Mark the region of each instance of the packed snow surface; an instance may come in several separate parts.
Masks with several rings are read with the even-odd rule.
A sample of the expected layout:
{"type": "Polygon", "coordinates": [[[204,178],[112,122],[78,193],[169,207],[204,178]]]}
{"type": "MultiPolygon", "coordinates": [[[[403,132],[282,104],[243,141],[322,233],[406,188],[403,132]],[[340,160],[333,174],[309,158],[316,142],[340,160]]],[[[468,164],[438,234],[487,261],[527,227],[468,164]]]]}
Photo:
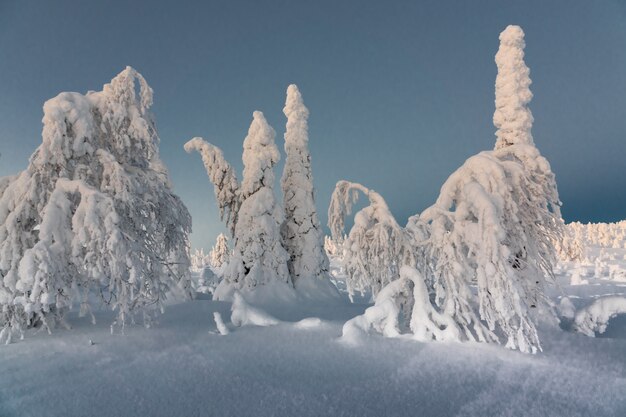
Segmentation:
{"type": "MultiPolygon", "coordinates": [[[[197,300],[168,306],[158,323],[150,329],[129,325],[125,335],[109,333],[109,325],[114,317],[112,312],[96,312],[97,324],[92,326],[88,317],[79,318],[76,310],[67,316],[73,330],[58,328],[51,334],[29,330],[24,340],[0,347],[0,416],[326,416],[626,416],[626,323],[621,315],[610,320],[606,332],[593,339],[575,331],[572,318],[560,328],[539,328],[544,352],[532,356],[496,345],[439,341],[422,342],[406,337],[387,338],[377,334],[364,334],[347,344],[341,337],[344,323],[371,308],[366,296],[351,304],[344,293],[340,300],[283,302],[252,305],[236,296],[235,314],[248,325],[235,327],[231,302],[212,301],[202,294],[197,300]]],[[[605,296],[626,296],[626,283],[612,280],[606,267],[601,278],[594,278],[596,264],[584,262],[560,264],[557,279],[561,289],[553,288],[552,299],[560,308],[580,311],[605,296]],[[574,269],[590,284],[569,285],[574,269]]],[[[624,249],[611,249],[612,264],[626,265],[624,249]]]]}

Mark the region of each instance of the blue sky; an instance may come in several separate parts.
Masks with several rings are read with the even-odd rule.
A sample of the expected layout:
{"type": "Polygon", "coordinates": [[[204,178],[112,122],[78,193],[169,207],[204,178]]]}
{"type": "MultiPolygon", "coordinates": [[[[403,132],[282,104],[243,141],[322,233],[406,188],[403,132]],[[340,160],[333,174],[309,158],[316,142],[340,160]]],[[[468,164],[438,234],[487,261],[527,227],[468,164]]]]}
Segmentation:
{"type": "Polygon", "coordinates": [[[155,91],[154,111],[161,138],[161,155],[169,168],[176,192],[183,198],[194,218],[193,246],[210,247],[222,228],[210,186],[198,155],[186,155],[182,145],[193,136],[202,136],[223,149],[228,160],[241,170],[241,147],[254,110],[262,110],[277,132],[277,144],[282,148],[285,119],[282,110],[287,85],[297,83],[310,110],[310,141],[319,214],[324,224],[330,195],[337,180],[344,179],[361,182],[383,194],[400,223],[433,203],[445,178],[469,156],[493,146],[495,139],[492,121],[498,35],[508,24],[520,24],[526,32],[526,61],[531,70],[535,142],[555,170],[566,220],[611,221],[626,218],[626,1],[294,1],[168,1],[0,0],[0,176],[25,168],[28,158],[41,141],[42,102],[62,91],[97,90],[128,64],[142,72],[155,91]]]}

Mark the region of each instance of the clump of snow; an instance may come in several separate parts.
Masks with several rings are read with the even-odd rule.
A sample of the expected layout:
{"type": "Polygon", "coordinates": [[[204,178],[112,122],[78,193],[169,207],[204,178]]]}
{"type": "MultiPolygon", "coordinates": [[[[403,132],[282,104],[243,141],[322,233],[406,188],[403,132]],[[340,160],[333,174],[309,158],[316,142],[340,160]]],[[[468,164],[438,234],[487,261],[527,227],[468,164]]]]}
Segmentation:
{"type": "Polygon", "coordinates": [[[278,324],[280,321],[258,308],[250,305],[238,291],[234,293],[232,306],[231,321],[236,327],[247,326],[272,326],[278,324]]]}
{"type": "Polygon", "coordinates": [[[226,325],[225,324],[220,313],[216,311],[216,312],[213,313],[215,323],[219,333],[222,335],[228,335],[230,332],[226,325]]]}
{"type": "Polygon", "coordinates": [[[322,325],[322,321],[320,318],[314,317],[309,317],[311,318],[306,318],[299,321],[294,324],[295,327],[302,329],[309,329],[318,327],[322,325]]]}
{"type": "Polygon", "coordinates": [[[626,297],[618,296],[606,296],[598,299],[586,307],[577,312],[574,319],[574,325],[576,330],[590,337],[594,337],[596,332],[601,334],[605,332],[610,319],[620,314],[626,313],[626,297]]]}
{"type": "Polygon", "coordinates": [[[560,299],[557,309],[560,316],[567,319],[572,320],[574,319],[576,313],[576,309],[570,298],[565,296],[560,299]]]}

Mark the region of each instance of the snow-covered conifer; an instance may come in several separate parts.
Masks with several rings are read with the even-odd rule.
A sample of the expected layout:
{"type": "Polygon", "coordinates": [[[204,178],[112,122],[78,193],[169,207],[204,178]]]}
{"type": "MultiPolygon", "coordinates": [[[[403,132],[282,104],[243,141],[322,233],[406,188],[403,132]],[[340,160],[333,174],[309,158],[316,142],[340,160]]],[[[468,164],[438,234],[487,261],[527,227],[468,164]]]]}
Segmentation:
{"type": "Polygon", "coordinates": [[[219,268],[225,264],[227,264],[230,258],[230,250],[228,246],[228,238],[222,233],[220,233],[217,238],[215,244],[210,253],[210,262],[212,267],[219,268]]]}
{"type": "Polygon", "coordinates": [[[285,142],[286,159],[282,179],[283,202],[285,214],[285,221],[282,226],[282,234],[283,244],[290,257],[289,266],[290,273],[297,287],[299,280],[311,278],[326,279],[329,266],[329,262],[323,247],[323,234],[317,214],[315,204],[311,162],[308,146],[308,110],[305,106],[301,95],[296,85],[291,84],[288,88],[285,107],[283,111],[288,120],[286,125],[285,142]]]}
{"type": "MultiPolygon", "coordinates": [[[[284,217],[281,208],[277,203],[273,192],[274,178],[274,167],[280,159],[280,154],[275,144],[275,131],[267,122],[262,112],[254,111],[252,122],[244,142],[243,160],[244,168],[242,183],[237,183],[233,168],[223,158],[221,150],[199,138],[194,138],[184,146],[188,152],[195,150],[201,152],[209,178],[213,184],[220,207],[224,207],[229,215],[226,222],[231,225],[232,219],[236,219],[233,225],[234,247],[233,254],[224,273],[223,285],[236,289],[248,289],[273,282],[292,284],[287,265],[288,255],[281,243],[280,227],[284,217]]],[[[223,295],[219,290],[215,293],[217,298],[230,296],[225,288],[223,295]]]]}
{"type": "Polygon", "coordinates": [[[273,189],[274,181],[274,167],[280,159],[280,154],[275,144],[275,131],[267,122],[262,112],[255,110],[252,122],[244,142],[243,161],[244,167],[243,178],[240,189],[241,202],[235,232],[234,253],[225,272],[225,279],[239,288],[247,287],[249,288],[275,281],[292,284],[287,265],[288,255],[282,245],[280,233],[280,229],[283,219],[283,213],[275,198],[273,189]]]}
{"type": "Polygon", "coordinates": [[[214,192],[220,211],[221,218],[226,224],[232,236],[234,236],[237,219],[237,215],[241,201],[239,194],[239,183],[235,171],[232,167],[225,159],[222,151],[218,147],[206,142],[201,137],[196,137],[185,144],[184,148],[190,154],[194,149],[200,153],[209,179],[214,186],[214,192]]]}
{"type": "Polygon", "coordinates": [[[43,142],[30,159],[28,168],[10,181],[0,199],[0,302],[5,335],[41,320],[44,324],[72,303],[72,290],[77,289],[85,305],[89,289],[93,289],[118,312],[117,323],[121,326],[137,311],[161,307],[171,286],[181,284],[188,288],[188,238],[191,222],[189,214],[179,198],[172,193],[167,172],[158,155],[159,140],[149,108],[152,103],[152,91],[142,76],[129,66],[100,91],[86,94],[62,93],[44,104],[43,142]]]}

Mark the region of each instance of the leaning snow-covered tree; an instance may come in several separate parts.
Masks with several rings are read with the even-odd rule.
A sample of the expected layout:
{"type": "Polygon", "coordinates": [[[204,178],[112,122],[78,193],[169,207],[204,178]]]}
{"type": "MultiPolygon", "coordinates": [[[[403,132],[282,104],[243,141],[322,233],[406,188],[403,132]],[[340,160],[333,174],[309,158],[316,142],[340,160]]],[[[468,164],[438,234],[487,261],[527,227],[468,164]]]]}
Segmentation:
{"type": "Polygon", "coordinates": [[[331,230],[333,240],[342,240],[345,232],[345,217],[351,214],[352,207],[357,200],[360,191],[369,198],[369,205],[355,214],[354,219],[354,225],[343,242],[343,262],[347,276],[346,285],[351,296],[356,292],[364,293],[370,290],[374,297],[381,289],[399,276],[399,268],[403,264],[415,265],[418,251],[416,246],[410,244],[411,240],[409,235],[395,220],[382,196],[376,192],[367,188],[360,184],[346,181],[339,181],[334,190],[328,212],[329,226],[331,230]]]}
{"type": "MultiPolygon", "coordinates": [[[[280,226],[283,220],[283,213],[275,198],[273,190],[274,178],[274,167],[280,159],[280,154],[275,144],[275,131],[267,122],[262,112],[256,111],[247,136],[244,141],[243,162],[244,166],[243,181],[239,185],[233,168],[224,159],[220,149],[205,142],[200,138],[194,138],[185,145],[185,149],[189,152],[196,150],[201,153],[209,178],[214,185],[214,189],[218,203],[226,215],[226,220],[234,234],[234,251],[224,274],[223,285],[238,289],[244,288],[248,289],[273,282],[292,284],[287,265],[288,255],[282,245],[280,233],[280,226]]],[[[222,293],[218,290],[215,297],[220,298],[222,293]]]]}
{"type": "Polygon", "coordinates": [[[282,226],[282,238],[283,244],[290,257],[289,266],[290,273],[296,286],[301,279],[324,279],[328,277],[329,262],[323,247],[323,234],[317,214],[315,204],[310,152],[308,148],[308,110],[305,106],[301,95],[296,85],[288,86],[286,102],[283,112],[287,118],[285,141],[286,160],[282,178],[283,203],[285,214],[285,221],[282,226]]]}
{"type": "Polygon", "coordinates": [[[217,238],[214,246],[210,252],[210,265],[216,268],[220,268],[224,265],[227,264],[230,258],[230,250],[228,246],[228,238],[222,233],[220,233],[217,238]]]}
{"type": "Polygon", "coordinates": [[[90,289],[95,290],[103,301],[118,312],[116,323],[122,326],[139,311],[146,313],[162,307],[169,290],[178,285],[189,288],[188,234],[191,228],[191,219],[180,199],[172,193],[167,172],[158,154],[159,139],[149,109],[152,103],[152,91],[142,76],[129,66],[100,91],[86,94],[62,93],[44,104],[43,142],[30,159],[28,168],[10,181],[0,199],[0,290],[1,318],[5,336],[39,322],[50,328],[50,319],[61,318],[63,311],[73,303],[72,293],[80,293],[83,312],[86,308],[90,289]]]}
{"type": "MultiPolygon", "coordinates": [[[[496,87],[496,111],[494,118],[498,139],[495,150],[483,152],[468,159],[445,183],[435,204],[409,223],[406,229],[413,237],[411,246],[418,247],[423,244],[425,265],[420,266],[419,257],[416,266],[423,271],[434,297],[434,305],[418,315],[423,320],[428,315],[426,335],[434,339],[449,339],[455,335],[459,339],[493,342],[505,340],[507,347],[527,352],[535,352],[541,348],[534,321],[542,314],[531,314],[531,309],[554,318],[552,307],[544,293],[544,287],[552,278],[552,267],[555,261],[553,242],[561,238],[562,224],[556,181],[548,163],[534,145],[531,133],[532,116],[527,106],[531,98],[529,72],[523,61],[524,40],[521,28],[510,25],[500,36],[501,46],[496,59],[499,72],[496,87]],[[450,323],[454,323],[455,331],[450,331],[450,323]]],[[[391,306],[372,310],[356,322],[361,329],[378,328],[389,321],[380,315],[385,311],[395,313],[404,302],[395,301],[391,304],[377,299],[378,306],[391,306]]],[[[421,275],[405,268],[404,281],[383,294],[391,299],[411,294],[404,289],[421,275]]],[[[362,236],[375,236],[377,224],[355,220],[355,228],[362,236]]],[[[363,245],[351,244],[359,256],[365,256],[376,248],[376,241],[359,240],[363,245]]],[[[334,221],[343,210],[330,210],[329,215],[331,230],[334,221]]],[[[413,295],[416,303],[425,300],[421,290],[413,295]]],[[[411,323],[411,328],[417,328],[417,323],[411,323]]]]}

